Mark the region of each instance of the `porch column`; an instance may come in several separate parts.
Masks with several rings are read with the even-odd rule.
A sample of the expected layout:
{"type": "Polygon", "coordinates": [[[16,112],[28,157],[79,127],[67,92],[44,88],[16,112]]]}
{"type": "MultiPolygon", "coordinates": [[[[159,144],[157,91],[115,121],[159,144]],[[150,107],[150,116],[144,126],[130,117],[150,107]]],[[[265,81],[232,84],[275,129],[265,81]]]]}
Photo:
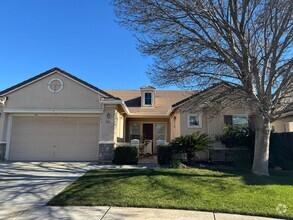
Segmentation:
{"type": "Polygon", "coordinates": [[[101,118],[100,125],[99,149],[99,161],[112,161],[115,145],[114,135],[115,131],[115,106],[105,106],[104,111],[101,118]]]}

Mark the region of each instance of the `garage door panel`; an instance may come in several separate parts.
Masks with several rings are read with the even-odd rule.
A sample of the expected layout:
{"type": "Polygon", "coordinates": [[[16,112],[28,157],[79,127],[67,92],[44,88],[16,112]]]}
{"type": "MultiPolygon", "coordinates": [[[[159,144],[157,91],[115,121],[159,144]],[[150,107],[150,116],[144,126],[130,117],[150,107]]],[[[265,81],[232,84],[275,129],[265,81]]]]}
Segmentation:
{"type": "Polygon", "coordinates": [[[95,118],[52,117],[51,117],[14,117],[12,130],[10,152],[10,159],[13,160],[49,161],[90,161],[97,160],[98,156],[99,126],[99,119],[95,118]]]}

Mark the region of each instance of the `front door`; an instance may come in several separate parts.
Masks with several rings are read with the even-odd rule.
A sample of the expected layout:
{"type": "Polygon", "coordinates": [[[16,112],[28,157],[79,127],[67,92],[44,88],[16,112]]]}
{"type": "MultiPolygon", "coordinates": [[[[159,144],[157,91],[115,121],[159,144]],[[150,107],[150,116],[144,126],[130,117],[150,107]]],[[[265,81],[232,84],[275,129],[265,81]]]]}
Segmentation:
{"type": "Polygon", "coordinates": [[[153,151],[153,135],[154,137],[153,132],[153,124],[149,123],[145,123],[147,124],[143,124],[143,136],[144,140],[149,141],[151,141],[147,147],[146,152],[151,153],[152,155],[153,151]]]}

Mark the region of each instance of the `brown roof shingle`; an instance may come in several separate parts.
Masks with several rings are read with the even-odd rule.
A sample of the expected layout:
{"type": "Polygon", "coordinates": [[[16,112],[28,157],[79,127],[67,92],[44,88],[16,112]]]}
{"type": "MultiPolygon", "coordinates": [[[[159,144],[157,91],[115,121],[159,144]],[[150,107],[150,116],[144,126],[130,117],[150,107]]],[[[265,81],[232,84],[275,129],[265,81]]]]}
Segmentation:
{"type": "Polygon", "coordinates": [[[130,113],[135,114],[156,115],[167,114],[170,109],[171,109],[172,105],[194,94],[194,91],[166,90],[156,90],[155,93],[155,107],[141,107],[141,91],[139,90],[107,90],[105,91],[115,97],[118,97],[124,101],[130,112],[130,113]]]}

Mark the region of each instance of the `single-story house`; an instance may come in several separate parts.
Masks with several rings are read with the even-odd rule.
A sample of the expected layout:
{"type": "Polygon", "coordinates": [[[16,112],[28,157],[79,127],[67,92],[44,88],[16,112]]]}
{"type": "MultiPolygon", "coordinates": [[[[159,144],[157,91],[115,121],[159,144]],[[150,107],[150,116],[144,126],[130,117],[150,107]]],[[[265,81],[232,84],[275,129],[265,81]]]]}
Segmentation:
{"type": "MultiPolygon", "coordinates": [[[[211,117],[207,111],[185,111],[183,106],[188,104],[193,96],[217,89],[226,86],[219,84],[209,90],[196,93],[192,91],[181,91],[159,90],[151,86],[144,86],[137,90],[118,90],[104,91],[58,68],[54,68],[0,92],[0,143],[6,146],[5,159],[13,161],[96,161],[111,160],[114,148],[121,145],[129,145],[132,140],[137,140],[141,143],[148,139],[145,153],[156,154],[158,143],[169,142],[176,137],[192,133],[199,130],[208,134],[212,137],[221,132],[224,124],[249,124],[248,110],[244,107],[239,109],[231,109],[215,117],[211,117]]],[[[218,144],[213,147],[223,148],[222,144],[218,144]]]]}

